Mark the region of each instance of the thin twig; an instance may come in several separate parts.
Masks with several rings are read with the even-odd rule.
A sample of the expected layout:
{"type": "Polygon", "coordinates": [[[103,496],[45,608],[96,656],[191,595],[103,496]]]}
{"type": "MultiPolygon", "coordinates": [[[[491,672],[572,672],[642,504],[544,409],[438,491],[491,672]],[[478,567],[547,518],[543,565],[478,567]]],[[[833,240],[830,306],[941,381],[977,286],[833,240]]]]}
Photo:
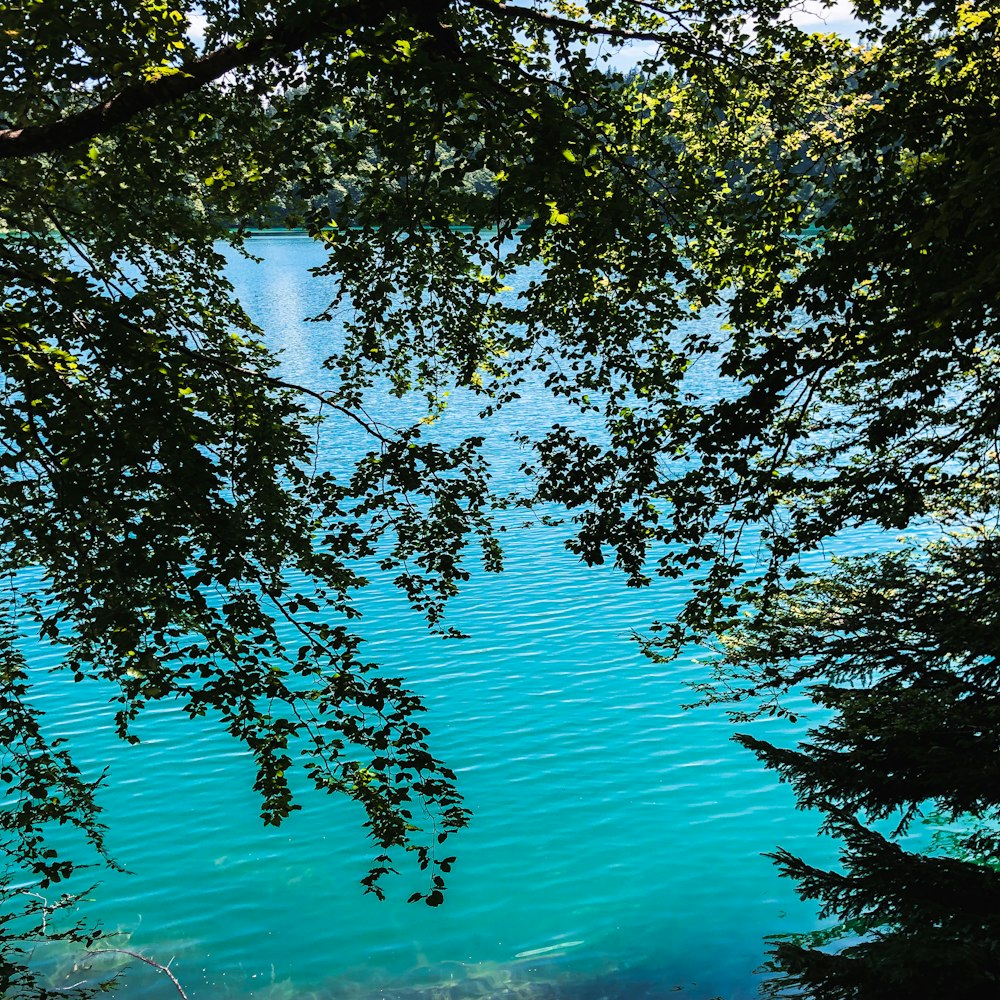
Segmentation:
{"type": "Polygon", "coordinates": [[[172,982],[183,1000],[190,1000],[176,977],[167,965],[163,965],[145,956],[130,950],[119,948],[105,948],[88,951],[87,954],[94,955],[109,953],[119,953],[148,964],[166,975],[172,982]]]}

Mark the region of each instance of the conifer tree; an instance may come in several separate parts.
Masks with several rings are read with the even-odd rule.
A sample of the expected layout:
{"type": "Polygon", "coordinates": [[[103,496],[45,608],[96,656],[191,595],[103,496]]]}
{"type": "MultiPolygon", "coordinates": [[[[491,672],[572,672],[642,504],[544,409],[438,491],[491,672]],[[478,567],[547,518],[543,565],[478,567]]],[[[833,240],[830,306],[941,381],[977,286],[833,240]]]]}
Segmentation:
{"type": "Polygon", "coordinates": [[[774,995],[786,995],[790,983],[805,996],[822,998],[926,996],[987,997],[998,987],[998,906],[1000,899],[1000,688],[996,583],[1000,540],[988,533],[870,557],[843,559],[830,576],[794,585],[727,637],[721,673],[778,711],[790,687],[805,688],[814,704],[807,737],[795,748],[782,747],[746,734],[735,737],[792,786],[799,806],[820,811],[825,831],[842,840],[842,870],[822,870],[781,849],[773,855],[783,874],[796,880],[802,898],[817,900],[820,914],[837,920],[824,930],[779,941],[775,953],[774,995]],[[920,823],[931,821],[942,830],[932,847],[920,823]],[[915,833],[915,846],[903,836],[915,833]]]}

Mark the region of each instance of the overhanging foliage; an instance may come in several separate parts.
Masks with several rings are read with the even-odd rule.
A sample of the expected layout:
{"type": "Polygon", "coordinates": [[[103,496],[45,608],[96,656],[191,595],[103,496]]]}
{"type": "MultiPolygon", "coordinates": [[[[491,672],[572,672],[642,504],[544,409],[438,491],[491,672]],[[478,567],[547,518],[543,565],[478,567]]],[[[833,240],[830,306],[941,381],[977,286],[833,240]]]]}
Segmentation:
{"type": "MultiPolygon", "coordinates": [[[[465,579],[470,539],[489,570],[501,568],[490,479],[477,437],[446,448],[425,424],[388,429],[367,418],[364,401],[382,388],[425,396],[430,418],[454,384],[481,395],[485,412],[505,405],[528,375],[604,426],[591,438],[568,422],[532,442],[524,502],[564,503],[576,520],[569,546],[590,564],[612,558],[635,586],[654,573],[699,575],[696,599],[648,645],[659,656],[686,641],[728,633],[742,606],[757,603],[763,636],[807,554],[844,528],[866,522],[899,529],[922,517],[983,527],[996,508],[995,300],[996,20],[990,8],[902,5],[896,27],[883,27],[872,9],[867,47],[796,30],[780,5],[507,4],[477,3],[232,4],[32,3],[0,7],[4,44],[0,272],[4,278],[1,497],[5,599],[38,635],[67,645],[66,671],[115,684],[123,738],[146,703],[174,699],[191,715],[213,717],[253,753],[264,820],[277,823],[294,807],[285,771],[302,763],[318,788],[358,800],[377,852],[364,886],[381,894],[381,878],[409,851],[429,878],[415,897],[440,904],[449,863],[438,846],[468,821],[449,769],[431,755],[418,697],[362,659],[352,627],[360,557],[376,555],[435,629],[447,630],[443,605],[465,579]],[[216,240],[243,245],[231,221],[250,219],[290,188],[340,287],[332,307],[351,306],[346,342],[330,357],[333,391],[283,382],[224,277],[216,240]],[[371,451],[346,478],[313,472],[314,420],[347,420],[371,436],[371,451]],[[724,399],[690,392],[693,362],[729,380],[724,399]],[[502,293],[506,276],[539,259],[545,276],[515,299],[502,293]],[[598,45],[632,45],[639,72],[614,71],[598,45]],[[722,335],[708,337],[685,322],[695,312],[723,316],[722,335]],[[765,554],[760,572],[745,564],[749,527],[765,554]],[[352,177],[350,197],[329,198],[338,177],[352,177]],[[202,43],[188,30],[195,15],[207,24],[202,43]],[[464,183],[487,174],[489,191],[464,183]]],[[[71,875],[75,861],[47,853],[45,828],[76,823],[101,850],[96,792],[40,728],[8,779],[12,859],[49,884],[71,875]]],[[[39,723],[16,631],[3,636],[5,714],[39,723]]],[[[6,974],[24,989],[41,988],[18,962],[6,974]]],[[[779,686],[802,678],[778,662],[779,686]]]]}

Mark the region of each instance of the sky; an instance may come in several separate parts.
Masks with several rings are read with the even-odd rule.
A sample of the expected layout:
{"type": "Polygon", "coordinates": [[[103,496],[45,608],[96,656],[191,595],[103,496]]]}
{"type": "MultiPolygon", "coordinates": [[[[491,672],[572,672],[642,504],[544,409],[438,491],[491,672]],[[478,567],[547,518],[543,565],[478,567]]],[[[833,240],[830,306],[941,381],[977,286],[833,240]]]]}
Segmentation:
{"type": "MultiPolygon", "coordinates": [[[[805,30],[825,32],[834,32],[849,37],[855,35],[857,28],[857,22],[853,16],[851,5],[847,0],[833,0],[832,4],[825,4],[818,0],[799,0],[789,8],[789,16],[792,22],[805,30]]],[[[192,40],[196,42],[200,48],[203,43],[207,20],[204,14],[192,13],[189,17],[190,26],[188,33],[192,40]]]]}
{"type": "Polygon", "coordinates": [[[842,0],[837,0],[830,6],[825,6],[815,0],[805,0],[789,10],[790,18],[794,24],[805,30],[828,32],[834,32],[848,37],[856,34],[858,23],[853,14],[851,4],[842,0]]]}

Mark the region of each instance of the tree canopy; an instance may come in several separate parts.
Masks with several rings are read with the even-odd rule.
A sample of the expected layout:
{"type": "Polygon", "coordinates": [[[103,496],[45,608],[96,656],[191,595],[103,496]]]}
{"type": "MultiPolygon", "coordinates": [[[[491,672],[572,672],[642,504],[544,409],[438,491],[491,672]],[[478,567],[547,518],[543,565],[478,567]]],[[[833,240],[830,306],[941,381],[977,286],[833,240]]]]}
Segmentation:
{"type": "MultiPolygon", "coordinates": [[[[646,646],[661,657],[686,642],[721,642],[721,684],[706,694],[781,712],[780,692],[806,684],[834,718],[796,752],[745,740],[844,836],[856,893],[781,854],[781,864],[831,913],[864,920],[865,944],[834,955],[787,943],[776,958],[788,975],[827,996],[875,996],[911,940],[973,948],[977,990],[998,974],[991,929],[957,895],[964,878],[993,894],[988,763],[965,786],[945,760],[936,784],[896,728],[912,715],[935,731],[958,724],[988,747],[993,654],[967,615],[941,629],[933,610],[991,600],[998,419],[992,370],[996,352],[996,13],[986,6],[930,4],[857,5],[862,43],[798,29],[782,4],[525,3],[37,2],[0,5],[2,357],[0,523],[6,628],[0,635],[9,887],[26,872],[43,888],[71,877],[77,862],[50,847],[49,830],[69,825],[101,852],[100,779],[81,775],[33,706],[23,630],[65,647],[64,669],[80,682],[110,682],[122,738],[148,703],[169,700],[222,725],[253,754],[264,821],[277,824],[295,807],[286,771],[304,766],[316,787],[356,799],[376,850],[363,886],[374,893],[407,853],[426,874],[413,899],[442,903],[452,834],[469,820],[450,769],[433,755],[418,696],[362,658],[354,630],[360,557],[376,556],[435,630],[449,631],[444,609],[474,558],[499,571],[503,554],[492,516],[497,504],[561,503],[574,523],[567,545],[589,564],[611,559],[635,587],[658,575],[693,574],[696,594],[678,620],[657,625],[646,646]],[[324,247],[338,293],[320,320],[349,305],[346,339],[329,357],[334,390],[287,382],[225,280],[219,242],[245,247],[245,224],[293,192],[298,219],[324,247]],[[496,497],[479,436],[450,444],[434,436],[433,418],[454,386],[480,397],[485,414],[507,405],[530,377],[602,427],[588,434],[569,419],[527,445],[523,495],[496,497]],[[930,869],[864,825],[902,807],[905,821],[927,801],[955,820],[971,813],[976,830],[937,872],[954,897],[917,910],[915,931],[894,901],[930,869]],[[866,522],[894,530],[930,520],[945,530],[941,547],[815,577],[813,554],[834,534],[866,522]],[[346,477],[314,470],[316,421],[362,426],[372,448],[346,477]],[[391,429],[368,417],[366,400],[383,391],[426,399],[427,420],[391,429]],[[726,392],[706,398],[690,386],[694,362],[716,373],[726,392]],[[504,279],[539,260],[544,274],[513,299],[504,279]],[[914,777],[890,784],[879,769],[894,753],[906,758],[914,777]],[[881,856],[900,864],[878,885],[864,881],[881,856]],[[720,317],[718,336],[687,322],[695,314],[720,317]]],[[[13,988],[41,991],[14,945],[31,939],[33,914],[5,910],[11,943],[1,971],[13,988]]]]}

